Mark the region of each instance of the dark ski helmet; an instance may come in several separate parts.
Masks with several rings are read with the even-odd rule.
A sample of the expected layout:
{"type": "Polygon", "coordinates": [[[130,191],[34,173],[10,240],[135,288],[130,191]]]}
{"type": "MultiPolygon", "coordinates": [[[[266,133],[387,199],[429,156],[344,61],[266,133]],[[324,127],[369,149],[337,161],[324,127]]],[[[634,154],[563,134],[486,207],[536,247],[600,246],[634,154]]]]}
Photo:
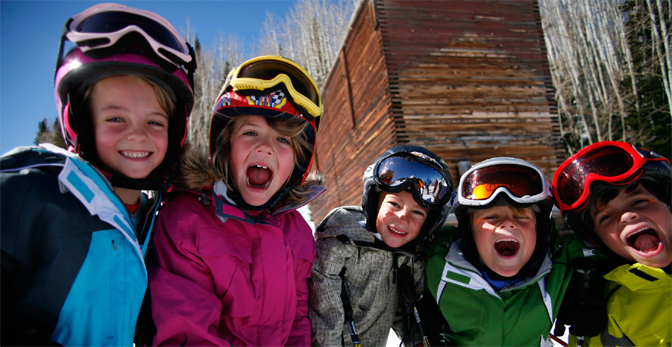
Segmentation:
{"type": "Polygon", "coordinates": [[[608,141],[602,141],[589,146],[581,150],[561,164],[555,173],[552,184],[557,204],[569,226],[582,239],[593,244],[611,257],[618,257],[604,243],[591,227],[585,223],[586,214],[595,203],[598,198],[610,190],[625,188],[641,181],[648,182],[650,192],[670,207],[672,185],[671,181],[672,171],[669,159],[663,157],[654,152],[624,142],[608,141]]]}
{"type": "Polygon", "coordinates": [[[251,115],[280,119],[298,119],[306,122],[304,133],[310,148],[303,149],[305,160],[297,163],[290,177],[289,182],[266,203],[260,206],[251,206],[234,190],[230,190],[226,193],[239,206],[249,210],[265,210],[273,208],[291,191],[302,183],[310,173],[319,125],[323,109],[319,90],[311,77],[301,66],[289,59],[278,56],[267,55],[248,60],[230,72],[221,90],[215,105],[211,122],[209,148],[211,160],[214,158],[219,136],[233,117],[251,115]]]}
{"type": "MultiPolygon", "coordinates": [[[[96,166],[100,164],[95,145],[94,132],[89,111],[83,104],[84,95],[87,89],[102,79],[118,75],[134,75],[146,78],[163,88],[170,96],[175,105],[175,112],[170,116],[168,136],[169,145],[164,159],[158,170],[172,173],[180,155],[187,133],[188,119],[194,103],[193,90],[193,75],[196,65],[193,49],[165,19],[151,12],[116,4],[107,3],[94,6],[71,18],[66,22],[59,49],[55,79],[55,96],[59,119],[64,139],[71,149],[96,166]],[[63,57],[65,41],[72,41],[76,46],[63,57]]],[[[166,177],[142,179],[132,179],[117,173],[105,172],[113,185],[130,189],[171,190],[173,173],[166,177]]]]}
{"type": "MultiPolygon", "coordinates": [[[[452,209],[458,221],[458,228],[462,244],[462,250],[465,258],[479,269],[486,270],[480,263],[478,251],[474,239],[470,216],[475,210],[486,209],[496,206],[506,205],[519,208],[531,208],[536,213],[536,229],[537,233],[535,250],[527,264],[539,263],[547,253],[549,248],[549,233],[551,228],[553,199],[549,185],[542,170],[536,166],[520,159],[507,157],[499,157],[486,160],[474,165],[462,175],[452,209]]],[[[491,270],[489,275],[497,277],[491,270]]]]}
{"type": "Polygon", "coordinates": [[[406,190],[410,191],[415,201],[422,206],[428,208],[429,212],[417,237],[412,241],[402,247],[415,253],[417,246],[431,238],[433,233],[441,227],[445,221],[449,212],[448,204],[453,194],[453,183],[448,166],[440,157],[423,147],[412,145],[401,145],[390,148],[386,151],[371,165],[367,168],[363,176],[364,183],[362,205],[366,218],[366,225],[369,231],[376,232],[376,220],[379,208],[380,192],[396,193],[406,190]]]}

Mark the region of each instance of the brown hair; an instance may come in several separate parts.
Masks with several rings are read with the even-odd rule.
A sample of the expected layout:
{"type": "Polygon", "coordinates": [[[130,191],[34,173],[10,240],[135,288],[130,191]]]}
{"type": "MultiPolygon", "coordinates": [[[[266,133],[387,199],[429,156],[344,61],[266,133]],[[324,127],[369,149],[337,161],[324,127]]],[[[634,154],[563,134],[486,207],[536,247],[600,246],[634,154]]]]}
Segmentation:
{"type": "MultiPolygon", "coordinates": [[[[116,75],[107,77],[127,76],[139,79],[149,84],[153,89],[160,107],[165,111],[167,115],[169,120],[170,120],[175,111],[175,102],[171,98],[168,92],[160,86],[155,82],[148,78],[142,76],[134,75],[116,75]]],[[[83,101],[85,105],[89,105],[89,101],[93,89],[97,83],[96,82],[86,90],[83,96],[83,101]]]]}
{"type": "MultiPolygon", "coordinates": [[[[297,117],[291,117],[287,119],[280,119],[276,117],[263,117],[271,128],[282,136],[286,136],[291,138],[291,144],[294,154],[294,167],[309,160],[305,154],[306,150],[312,152],[313,146],[309,143],[304,130],[310,124],[305,121],[297,117]]],[[[217,137],[217,147],[212,158],[212,162],[216,170],[218,175],[231,191],[237,191],[232,179],[229,164],[231,136],[242,126],[242,120],[245,115],[231,117],[221,114],[217,114],[216,117],[227,117],[229,120],[224,128],[217,137]]],[[[307,187],[315,183],[320,183],[323,179],[318,176],[313,176],[310,180],[306,179],[306,184],[294,188],[282,199],[283,203],[303,203],[306,199],[307,187]]],[[[287,184],[291,178],[291,174],[286,183],[287,184]]]]}

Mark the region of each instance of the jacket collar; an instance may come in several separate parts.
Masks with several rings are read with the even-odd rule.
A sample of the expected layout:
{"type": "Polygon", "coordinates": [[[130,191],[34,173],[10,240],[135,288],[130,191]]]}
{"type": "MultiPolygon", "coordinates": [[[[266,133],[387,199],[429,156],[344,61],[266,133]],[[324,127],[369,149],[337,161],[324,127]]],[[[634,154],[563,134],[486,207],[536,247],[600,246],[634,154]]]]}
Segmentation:
{"type": "Polygon", "coordinates": [[[290,211],[295,210],[308,204],[324,192],[326,188],[322,186],[312,186],[308,188],[307,200],[301,204],[295,204],[287,205],[277,208],[270,213],[263,211],[260,213],[253,211],[247,211],[236,204],[233,200],[228,197],[228,189],[226,185],[223,181],[219,180],[213,186],[212,191],[212,195],[215,205],[217,217],[223,222],[231,218],[242,221],[247,223],[254,224],[269,217],[276,218],[290,211]]]}
{"type": "MultiPolygon", "coordinates": [[[[449,251],[445,257],[446,262],[459,269],[466,270],[465,272],[470,274],[468,277],[475,278],[474,276],[481,278],[483,277],[479,270],[472,264],[464,258],[461,247],[462,245],[462,240],[460,239],[449,245],[449,251]]],[[[538,281],[551,271],[552,265],[551,259],[547,256],[545,256],[542,264],[536,274],[508,287],[504,287],[501,291],[505,291],[517,289],[534,283],[538,281]]]]}

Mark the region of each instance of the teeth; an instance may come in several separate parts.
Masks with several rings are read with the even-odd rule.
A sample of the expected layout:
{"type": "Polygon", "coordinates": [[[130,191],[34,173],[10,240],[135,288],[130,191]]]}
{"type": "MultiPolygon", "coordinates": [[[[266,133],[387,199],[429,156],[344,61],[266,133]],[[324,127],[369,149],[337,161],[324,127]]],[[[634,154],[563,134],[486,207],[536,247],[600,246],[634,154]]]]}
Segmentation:
{"type": "Polygon", "coordinates": [[[396,228],[390,227],[388,227],[389,230],[396,234],[402,235],[406,235],[408,233],[400,231],[395,229],[396,228]]]}
{"type": "Polygon", "coordinates": [[[265,169],[268,169],[268,167],[255,164],[251,166],[254,167],[265,169]]]}
{"type": "Polygon", "coordinates": [[[496,242],[496,243],[510,241],[510,242],[514,242],[518,243],[518,241],[514,239],[501,239],[497,241],[496,242]]]}
{"type": "Polygon", "coordinates": [[[132,152],[122,151],[121,154],[127,157],[134,158],[143,158],[149,156],[150,152],[132,152]]]}
{"type": "Polygon", "coordinates": [[[646,230],[648,230],[648,228],[642,228],[642,229],[632,233],[630,235],[629,234],[627,238],[629,238],[638,234],[646,230]]]}

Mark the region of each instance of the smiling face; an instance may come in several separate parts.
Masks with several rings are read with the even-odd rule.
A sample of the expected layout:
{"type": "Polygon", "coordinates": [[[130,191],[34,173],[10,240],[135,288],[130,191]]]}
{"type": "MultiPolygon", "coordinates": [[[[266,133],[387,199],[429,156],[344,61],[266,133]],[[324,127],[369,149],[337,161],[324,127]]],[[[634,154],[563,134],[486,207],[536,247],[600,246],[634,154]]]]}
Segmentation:
{"type": "Polygon", "coordinates": [[[536,243],[536,217],[534,212],[528,208],[516,209],[509,206],[496,206],[491,208],[475,211],[472,215],[472,226],[475,242],[479,253],[480,261],[490,269],[503,277],[511,277],[517,274],[530,259],[534,251],[536,243]]]}
{"type": "Polygon", "coordinates": [[[263,116],[240,116],[236,118],[237,125],[233,130],[230,140],[230,151],[229,164],[233,183],[245,202],[252,206],[260,206],[264,204],[286,184],[294,168],[295,156],[291,137],[281,135],[269,125],[263,116]]]}
{"type": "Polygon", "coordinates": [[[132,179],[140,179],[145,178],[156,168],[160,165],[164,158],[168,147],[168,113],[160,106],[153,87],[147,82],[135,76],[122,75],[105,78],[97,82],[92,89],[89,102],[93,123],[97,153],[103,170],[121,174],[132,179]]]}
{"type": "Polygon", "coordinates": [[[654,195],[647,191],[643,185],[639,184],[634,190],[620,189],[618,195],[606,204],[600,201],[591,208],[589,213],[594,225],[594,230],[606,245],[614,252],[627,260],[640,263],[651,267],[662,268],[672,263],[672,214],[666,204],[657,199],[654,195]]]}
{"type": "Polygon", "coordinates": [[[397,248],[402,246],[413,240],[418,236],[429,211],[415,202],[410,192],[406,191],[396,193],[388,193],[382,192],[380,195],[378,212],[376,220],[376,228],[386,245],[393,248],[397,248]]]}

